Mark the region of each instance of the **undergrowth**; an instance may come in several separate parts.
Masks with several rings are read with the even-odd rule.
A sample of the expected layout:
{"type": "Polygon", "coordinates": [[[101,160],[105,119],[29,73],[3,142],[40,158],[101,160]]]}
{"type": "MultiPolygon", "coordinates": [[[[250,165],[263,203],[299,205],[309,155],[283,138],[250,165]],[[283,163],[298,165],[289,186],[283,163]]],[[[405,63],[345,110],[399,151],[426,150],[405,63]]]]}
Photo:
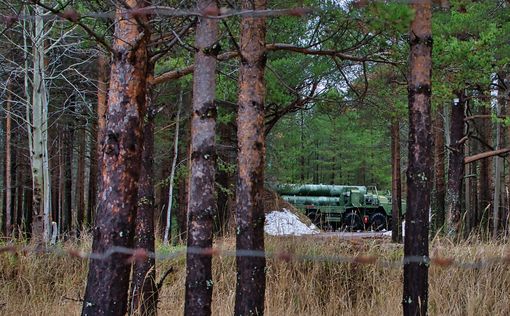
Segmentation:
{"type": "MultiPolygon", "coordinates": [[[[398,315],[402,313],[401,303],[402,291],[402,269],[369,265],[348,264],[321,260],[320,256],[343,256],[372,255],[384,260],[397,260],[402,257],[402,246],[392,244],[385,240],[359,240],[345,241],[329,238],[307,237],[266,238],[267,250],[271,252],[285,252],[285,256],[268,259],[266,299],[266,315],[398,315]],[[295,254],[317,259],[315,260],[293,260],[295,254]]],[[[79,315],[85,286],[87,260],[54,254],[32,255],[22,254],[0,254],[0,315],[79,315]]],[[[510,271],[507,265],[502,264],[478,269],[432,266],[429,271],[429,310],[431,315],[510,315],[510,271]]],[[[159,315],[182,315],[184,303],[185,261],[183,257],[157,262],[157,271],[160,276],[172,267],[174,271],[165,280],[160,296],[159,315]]],[[[459,262],[471,262],[488,257],[508,255],[509,248],[507,244],[480,242],[473,239],[462,243],[453,243],[445,239],[436,239],[431,244],[431,255],[454,258],[459,262]]],[[[235,296],[235,258],[220,255],[213,258],[214,276],[213,315],[232,315],[235,296]]],[[[75,249],[90,250],[90,238],[86,237],[78,243],[70,241],[56,246],[65,249],[75,249]]],[[[215,241],[220,248],[233,250],[235,243],[230,237],[215,241]]],[[[158,251],[167,252],[175,250],[158,245],[158,251]]]]}

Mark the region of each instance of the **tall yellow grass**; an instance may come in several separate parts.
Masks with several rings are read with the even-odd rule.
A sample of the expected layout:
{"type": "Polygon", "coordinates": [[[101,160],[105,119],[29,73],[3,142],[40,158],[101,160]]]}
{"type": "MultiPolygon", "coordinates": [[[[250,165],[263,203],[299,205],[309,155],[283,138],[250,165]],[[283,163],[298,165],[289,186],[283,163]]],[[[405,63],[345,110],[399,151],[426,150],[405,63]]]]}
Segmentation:
{"type": "MultiPolygon", "coordinates": [[[[401,303],[402,289],[402,270],[369,265],[340,264],[331,262],[289,261],[269,259],[267,274],[266,315],[398,315],[402,313],[401,303]]],[[[79,315],[81,307],[79,300],[84,292],[86,272],[86,262],[80,259],[53,255],[22,255],[16,256],[2,254],[0,258],[0,315],[79,315]]],[[[430,315],[510,315],[510,270],[508,265],[499,265],[488,268],[477,269],[444,268],[433,265],[430,270],[429,307],[430,315]]],[[[268,250],[307,255],[345,255],[372,254],[385,259],[396,260],[402,256],[402,247],[382,240],[343,241],[330,238],[304,237],[280,238],[273,237],[266,240],[268,250]]],[[[455,244],[445,239],[436,239],[431,246],[431,254],[452,257],[459,261],[473,261],[479,258],[508,255],[509,247],[502,243],[482,243],[475,239],[455,244]]],[[[231,257],[214,257],[214,280],[213,315],[232,315],[235,295],[235,259],[231,257]]],[[[159,315],[181,315],[183,310],[185,270],[184,257],[169,261],[159,262],[157,268],[160,275],[172,266],[175,271],[166,279],[160,298],[159,315]]],[[[216,241],[222,248],[233,249],[235,244],[231,238],[216,241]]],[[[87,251],[91,241],[87,239],[79,243],[87,251]]],[[[64,248],[76,248],[78,244],[70,242],[60,246],[64,248]]]]}

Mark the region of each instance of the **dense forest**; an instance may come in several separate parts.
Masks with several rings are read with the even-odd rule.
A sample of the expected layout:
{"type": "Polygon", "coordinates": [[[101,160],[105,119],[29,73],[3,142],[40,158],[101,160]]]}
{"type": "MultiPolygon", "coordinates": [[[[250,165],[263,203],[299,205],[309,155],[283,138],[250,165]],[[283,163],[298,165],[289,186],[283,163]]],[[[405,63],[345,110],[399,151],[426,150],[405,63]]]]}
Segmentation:
{"type": "MultiPolygon", "coordinates": [[[[505,315],[509,310],[496,302],[508,302],[509,271],[496,267],[488,279],[499,292],[490,297],[491,306],[457,296],[459,291],[437,295],[438,274],[430,265],[449,266],[459,261],[441,255],[482,257],[479,252],[461,251],[474,245],[507,263],[510,216],[510,66],[510,2],[505,0],[376,1],[366,0],[208,0],[0,1],[0,187],[1,193],[0,279],[10,285],[0,292],[0,315],[5,304],[7,313],[36,314],[37,301],[46,313],[91,315],[220,314],[251,315],[276,314],[342,314],[379,313],[481,315],[505,315]],[[351,245],[338,233],[338,240],[323,243],[302,237],[269,237],[263,232],[267,213],[280,209],[281,200],[272,189],[279,184],[311,184],[376,186],[380,192],[389,192],[392,209],[392,244],[387,239],[383,251],[375,240],[351,245]],[[383,290],[366,280],[382,272],[359,270],[357,265],[374,264],[377,252],[387,260],[400,259],[398,270],[388,275],[402,290],[391,292],[395,300],[365,306],[362,298],[383,290]],[[24,282],[50,291],[65,275],[46,281],[32,275],[51,261],[57,256],[63,270],[73,270],[73,289],[58,288],[54,297],[27,302],[19,297],[26,295],[24,282]],[[274,282],[275,271],[303,276],[317,302],[290,296],[297,290],[274,282]],[[295,267],[292,258],[303,251],[302,259],[341,251],[351,260],[315,263],[320,267],[295,267]],[[469,301],[454,310],[442,310],[443,299],[469,301]],[[339,274],[348,279],[330,286],[314,282],[339,274]],[[225,264],[218,246],[233,247],[233,258],[225,264]],[[50,307],[71,295],[77,295],[73,307],[50,307]],[[347,295],[331,305],[333,291],[347,295]],[[282,309],[292,299],[302,309],[282,309]],[[268,290],[290,294],[281,301],[268,290]],[[174,255],[184,248],[185,259],[174,259],[174,255]],[[333,307],[345,298],[346,305],[333,307]],[[30,277],[23,274],[23,261],[30,277]],[[403,238],[401,220],[406,220],[403,238]],[[165,305],[169,297],[177,303],[165,305]]],[[[462,271],[455,270],[456,282],[462,284],[462,271]]]]}

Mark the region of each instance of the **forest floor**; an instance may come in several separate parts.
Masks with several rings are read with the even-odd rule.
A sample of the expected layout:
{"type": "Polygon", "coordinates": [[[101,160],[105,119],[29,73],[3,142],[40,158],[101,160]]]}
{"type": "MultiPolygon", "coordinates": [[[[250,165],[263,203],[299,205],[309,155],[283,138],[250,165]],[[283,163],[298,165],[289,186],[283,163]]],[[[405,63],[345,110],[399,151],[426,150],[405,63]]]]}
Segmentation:
{"type": "MultiPolygon", "coordinates": [[[[266,301],[266,315],[401,315],[402,270],[397,264],[403,253],[402,245],[391,244],[388,239],[365,239],[343,240],[336,238],[319,238],[312,236],[295,237],[266,237],[267,251],[275,255],[268,258],[266,301]],[[344,258],[357,257],[356,261],[363,264],[345,263],[344,258]],[[371,255],[378,258],[374,265],[371,255]],[[395,266],[382,263],[395,262],[395,266]]],[[[436,239],[431,244],[431,255],[437,257],[452,257],[458,265],[449,265],[449,260],[439,260],[430,268],[429,309],[431,315],[510,315],[510,270],[507,262],[475,268],[466,264],[484,258],[509,256],[509,244],[481,242],[474,238],[458,245],[446,239],[436,239]]],[[[79,258],[54,254],[37,255],[26,253],[15,255],[4,253],[0,255],[0,315],[79,315],[81,307],[80,299],[83,295],[86,277],[87,261],[79,258]]],[[[185,257],[180,256],[174,259],[157,262],[157,270],[159,277],[171,267],[175,270],[166,279],[160,296],[159,315],[182,315],[184,301],[185,257]]],[[[232,315],[235,295],[235,258],[221,254],[213,258],[214,280],[213,315],[232,315]]],[[[79,242],[69,242],[56,246],[60,249],[80,249],[87,252],[90,248],[90,236],[79,242]]],[[[232,250],[235,244],[233,238],[223,238],[216,241],[216,247],[232,250]]],[[[165,248],[159,244],[157,251],[165,253],[184,247],[165,248]]]]}

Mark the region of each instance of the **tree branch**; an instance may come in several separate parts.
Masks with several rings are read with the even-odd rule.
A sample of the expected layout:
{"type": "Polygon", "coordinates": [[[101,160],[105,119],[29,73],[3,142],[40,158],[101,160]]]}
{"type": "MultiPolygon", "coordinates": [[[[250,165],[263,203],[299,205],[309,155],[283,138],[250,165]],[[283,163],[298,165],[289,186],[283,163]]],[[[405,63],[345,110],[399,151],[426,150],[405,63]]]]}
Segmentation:
{"type": "Polygon", "coordinates": [[[485,152],[470,156],[464,158],[464,164],[467,164],[483,159],[510,152],[510,148],[506,148],[502,149],[485,152]]]}
{"type": "Polygon", "coordinates": [[[68,13],[55,9],[50,6],[44,4],[38,0],[33,0],[33,3],[49,11],[54,14],[75,24],[81,27],[87,34],[93,38],[110,52],[113,53],[113,48],[106,42],[105,38],[99,35],[82,22],[81,23],[79,13],[73,10],[68,12],[68,13]]]}
{"type": "MultiPolygon", "coordinates": [[[[266,44],[266,51],[289,51],[308,55],[323,56],[358,62],[376,62],[397,65],[398,63],[382,59],[373,58],[369,56],[357,56],[343,53],[339,51],[331,50],[319,50],[300,47],[289,44],[280,43],[266,44]]],[[[156,76],[150,83],[154,85],[177,79],[189,74],[192,74],[194,70],[194,64],[181,69],[172,71],[170,71],[156,76]]],[[[239,53],[236,51],[230,51],[217,56],[217,61],[224,61],[238,57],[239,53]]]]}
{"type": "MultiPolygon", "coordinates": [[[[465,123],[467,121],[478,119],[489,119],[493,117],[493,115],[489,114],[480,114],[478,115],[474,115],[465,117],[464,119],[465,123]]],[[[499,115],[501,116],[497,116],[497,118],[503,119],[510,118],[510,116],[504,116],[499,115]]]]}

